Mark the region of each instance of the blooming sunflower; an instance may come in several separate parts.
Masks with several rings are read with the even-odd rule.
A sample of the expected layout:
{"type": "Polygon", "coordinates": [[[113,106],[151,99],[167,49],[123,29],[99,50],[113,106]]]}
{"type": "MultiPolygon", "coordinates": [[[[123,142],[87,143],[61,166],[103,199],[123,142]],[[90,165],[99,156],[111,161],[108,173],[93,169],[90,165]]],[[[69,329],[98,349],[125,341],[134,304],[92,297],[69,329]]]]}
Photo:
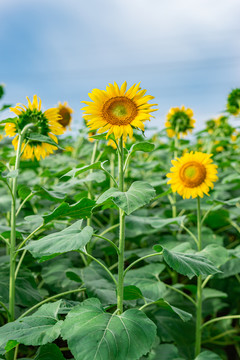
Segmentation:
{"type": "Polygon", "coordinates": [[[61,117],[58,121],[64,128],[67,128],[69,126],[70,129],[70,123],[71,125],[72,118],[71,114],[73,113],[73,109],[68,106],[67,102],[64,102],[63,105],[60,101],[58,104],[58,112],[61,117]]]}
{"type": "Polygon", "coordinates": [[[86,121],[91,131],[98,130],[98,133],[102,133],[107,132],[106,137],[107,138],[113,133],[116,140],[122,137],[126,139],[129,134],[130,138],[133,136],[133,127],[138,128],[144,131],[144,122],[152,117],[151,112],[156,111],[157,110],[150,107],[157,105],[155,104],[150,104],[147,102],[155,97],[149,95],[145,95],[146,91],[141,89],[139,84],[135,84],[127,90],[127,82],[124,82],[120,88],[118,86],[114,81],[114,85],[110,84],[106,88],[106,90],[93,89],[89,96],[92,101],[83,101],[87,106],[83,108],[84,112],[83,116],[86,121]]]}
{"type": "Polygon", "coordinates": [[[198,196],[203,197],[204,194],[209,195],[209,188],[213,188],[213,183],[218,179],[217,175],[217,166],[211,162],[214,162],[211,158],[212,154],[207,154],[200,152],[191,152],[183,155],[182,157],[172,161],[173,167],[169,170],[172,171],[166,175],[170,179],[167,184],[171,184],[172,192],[176,192],[184,198],[190,199],[190,197],[195,198],[198,196]]]}
{"type": "Polygon", "coordinates": [[[165,124],[167,128],[167,133],[169,137],[174,137],[176,134],[179,139],[181,134],[183,136],[187,135],[188,131],[191,132],[194,127],[195,121],[193,118],[194,113],[192,112],[194,111],[189,108],[185,108],[185,106],[180,107],[182,108],[177,107],[175,108],[171,108],[168,113],[166,118],[167,120],[165,124]]]}
{"type": "Polygon", "coordinates": [[[240,89],[236,88],[237,89],[232,90],[230,94],[228,95],[227,104],[227,111],[231,114],[235,116],[239,115],[240,113],[240,89]]]}
{"type": "MultiPolygon", "coordinates": [[[[46,136],[50,137],[54,142],[58,143],[58,138],[54,135],[60,135],[64,133],[64,128],[59,122],[60,116],[57,108],[51,108],[42,113],[41,108],[41,99],[34,95],[32,103],[27,96],[28,103],[28,107],[22,104],[18,104],[14,107],[9,109],[13,112],[18,116],[17,124],[11,123],[6,123],[5,128],[6,135],[4,136],[14,137],[12,143],[16,151],[18,144],[18,133],[23,130],[26,125],[32,123],[33,125],[30,131],[46,136]]],[[[48,143],[43,142],[39,142],[32,140],[24,140],[22,144],[22,149],[23,153],[22,157],[25,159],[34,159],[35,156],[40,161],[40,157],[44,158],[55,150],[57,149],[57,147],[48,143]]]]}

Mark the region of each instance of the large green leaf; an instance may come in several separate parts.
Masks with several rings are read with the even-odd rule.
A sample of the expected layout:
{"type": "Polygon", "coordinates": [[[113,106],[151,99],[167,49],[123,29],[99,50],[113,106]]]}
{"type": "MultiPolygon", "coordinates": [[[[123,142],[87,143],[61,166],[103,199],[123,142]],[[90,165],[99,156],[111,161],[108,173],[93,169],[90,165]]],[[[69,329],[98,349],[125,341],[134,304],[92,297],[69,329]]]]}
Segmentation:
{"type": "Polygon", "coordinates": [[[35,358],[33,359],[36,360],[65,360],[65,359],[60,350],[56,344],[48,344],[44,345],[39,348],[35,358]]]}
{"type": "Polygon", "coordinates": [[[229,254],[227,249],[226,249],[222,246],[215,244],[209,244],[211,245],[207,245],[199,254],[205,257],[215,264],[215,266],[220,266],[227,262],[229,258],[229,254]]]}
{"type": "Polygon", "coordinates": [[[43,215],[44,221],[45,225],[46,224],[55,219],[61,217],[70,217],[76,219],[83,219],[90,216],[91,215],[91,211],[95,204],[95,201],[92,200],[87,198],[82,198],[81,200],[74,204],[70,205],[68,203],[64,202],[62,203],[50,213],[46,215],[43,215]]]}
{"type": "Polygon", "coordinates": [[[120,208],[125,211],[127,215],[131,214],[131,213],[144,205],[148,204],[155,195],[155,190],[151,185],[146,182],[136,181],[130,187],[128,191],[122,192],[115,188],[111,188],[104,193],[98,198],[97,203],[98,205],[104,202],[109,199],[112,199],[115,204],[120,208]]]}
{"type": "Polygon", "coordinates": [[[161,344],[156,347],[157,348],[152,349],[148,356],[146,357],[141,358],[141,360],[147,359],[150,360],[183,360],[178,354],[178,349],[172,344],[161,344]]]}
{"type": "Polygon", "coordinates": [[[92,238],[93,230],[90,226],[87,226],[82,229],[82,220],[80,220],[63,230],[59,232],[48,235],[36,241],[30,241],[28,245],[25,246],[25,249],[29,250],[33,256],[40,259],[40,261],[44,261],[70,251],[79,250],[84,250],[85,246],[92,238]]]}
{"type": "MultiPolygon", "coordinates": [[[[34,314],[16,321],[9,323],[5,325],[0,328],[0,347],[6,346],[6,345],[10,340],[14,341],[12,345],[15,347],[16,343],[20,343],[26,345],[31,345],[35,346],[42,345],[49,343],[55,340],[60,334],[60,329],[63,321],[59,321],[57,316],[61,301],[60,299],[58,302],[46,304],[40,307],[34,314]]],[[[8,351],[12,347],[8,344],[8,351]]]]}
{"type": "Polygon", "coordinates": [[[130,270],[127,273],[125,277],[125,285],[134,285],[138,287],[141,291],[144,297],[150,301],[155,301],[163,297],[166,290],[165,284],[159,279],[159,274],[164,270],[165,266],[164,264],[157,263],[153,264],[149,264],[138,269],[130,270]]]}
{"type": "Polygon", "coordinates": [[[82,271],[82,277],[84,282],[84,286],[85,286],[87,290],[87,294],[90,296],[97,296],[101,300],[102,304],[107,305],[112,304],[116,304],[117,300],[116,299],[116,285],[108,274],[98,263],[92,262],[89,266],[85,267],[82,271]]]}
{"type": "Polygon", "coordinates": [[[131,146],[130,151],[131,153],[137,151],[150,152],[154,150],[155,146],[153,143],[147,142],[139,142],[141,143],[136,143],[131,146]]]}
{"type": "Polygon", "coordinates": [[[204,275],[210,275],[222,272],[216,268],[213,263],[204,257],[197,254],[186,254],[178,252],[170,251],[164,248],[163,251],[163,255],[164,259],[169,266],[179,273],[187,276],[191,278],[195,275],[197,276],[201,274],[204,275]]]}
{"type": "Polygon", "coordinates": [[[66,176],[71,177],[75,177],[80,174],[89,170],[94,169],[101,169],[102,167],[102,162],[100,161],[98,161],[92,164],[88,165],[78,168],[73,169],[62,176],[64,177],[66,176]]]}
{"type": "Polygon", "coordinates": [[[67,340],[69,348],[73,354],[76,360],[136,360],[149,351],[154,341],[156,334],[156,326],[143,312],[136,309],[132,309],[125,311],[122,315],[117,315],[105,312],[98,299],[92,298],[86,300],[78,306],[71,310],[64,321],[61,333],[64,339],[67,340]]]}
{"type": "Polygon", "coordinates": [[[37,133],[31,132],[27,137],[27,139],[32,140],[30,141],[35,142],[46,143],[55,146],[60,149],[63,149],[52,139],[48,136],[37,133]]]}
{"type": "MultiPolygon", "coordinates": [[[[21,268],[18,274],[15,285],[15,298],[16,304],[26,307],[35,305],[37,303],[42,300],[42,298],[37,288],[35,280],[31,272],[27,269],[21,268]]],[[[1,300],[7,305],[9,298],[9,266],[0,265],[0,288],[1,300]]]]}
{"type": "Polygon", "coordinates": [[[166,300],[162,299],[160,299],[156,301],[156,303],[158,306],[159,307],[167,310],[178,315],[184,322],[188,321],[192,318],[192,314],[189,313],[185,311],[170,304],[166,300]]]}
{"type": "Polygon", "coordinates": [[[199,354],[195,359],[196,360],[221,360],[221,357],[215,353],[212,352],[207,350],[208,351],[204,351],[199,354]]]}

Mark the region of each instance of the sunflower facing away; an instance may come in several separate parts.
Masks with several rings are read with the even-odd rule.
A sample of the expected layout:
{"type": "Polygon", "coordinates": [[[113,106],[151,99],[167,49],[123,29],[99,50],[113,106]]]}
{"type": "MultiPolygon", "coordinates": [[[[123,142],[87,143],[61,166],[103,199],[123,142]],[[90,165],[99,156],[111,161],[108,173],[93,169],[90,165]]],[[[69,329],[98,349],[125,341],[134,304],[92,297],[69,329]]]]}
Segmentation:
{"type": "Polygon", "coordinates": [[[177,107],[175,108],[171,108],[168,113],[166,119],[167,120],[165,124],[167,130],[166,130],[169,137],[174,137],[176,134],[179,139],[181,134],[183,136],[187,135],[188,131],[191,132],[194,127],[195,121],[193,118],[194,112],[189,108],[186,109],[183,105],[181,108],[177,107]]]}
{"type": "Polygon", "coordinates": [[[120,88],[118,86],[114,81],[114,85],[110,84],[106,88],[106,90],[93,89],[89,96],[92,101],[83,101],[87,106],[83,107],[84,112],[83,116],[86,121],[91,131],[98,130],[98,133],[103,133],[107,131],[106,138],[113,133],[116,140],[123,136],[123,140],[125,141],[128,135],[132,138],[133,132],[133,127],[144,131],[144,122],[152,117],[151,112],[156,111],[157,110],[150,107],[157,105],[155,104],[150,104],[147,102],[155,97],[146,94],[146,90],[142,90],[139,84],[135,84],[127,90],[127,82],[124,82],[120,88]]]}
{"type": "Polygon", "coordinates": [[[172,171],[166,175],[170,179],[167,184],[171,184],[172,191],[177,193],[185,199],[189,199],[190,197],[195,198],[198,196],[203,197],[204,194],[209,195],[209,189],[213,187],[213,183],[218,179],[217,175],[217,165],[213,164],[213,160],[211,158],[212,154],[207,154],[200,152],[192,152],[184,154],[182,157],[172,161],[173,167],[169,170],[172,171]]]}
{"type": "MultiPolygon", "coordinates": [[[[36,133],[50,137],[54,142],[58,143],[58,138],[54,135],[59,135],[63,134],[65,130],[59,122],[60,116],[57,108],[51,108],[42,113],[41,108],[41,99],[34,95],[32,103],[27,96],[28,103],[28,107],[22,104],[18,104],[14,107],[9,109],[13,112],[18,116],[17,124],[11,123],[6,123],[5,128],[6,135],[4,136],[14,137],[12,143],[16,151],[18,144],[18,133],[28,124],[32,123],[34,125],[30,130],[36,133]]],[[[22,158],[25,159],[34,159],[35,156],[40,161],[40,157],[44,158],[58,148],[53,145],[47,143],[30,140],[27,143],[25,139],[22,144],[22,149],[23,153],[22,158]]]]}
{"type": "Polygon", "coordinates": [[[65,128],[67,128],[69,126],[70,129],[70,123],[71,125],[72,118],[71,114],[73,113],[73,109],[68,106],[67,102],[64,102],[63,105],[60,101],[58,104],[58,109],[59,115],[62,117],[59,119],[59,123],[65,128]]]}

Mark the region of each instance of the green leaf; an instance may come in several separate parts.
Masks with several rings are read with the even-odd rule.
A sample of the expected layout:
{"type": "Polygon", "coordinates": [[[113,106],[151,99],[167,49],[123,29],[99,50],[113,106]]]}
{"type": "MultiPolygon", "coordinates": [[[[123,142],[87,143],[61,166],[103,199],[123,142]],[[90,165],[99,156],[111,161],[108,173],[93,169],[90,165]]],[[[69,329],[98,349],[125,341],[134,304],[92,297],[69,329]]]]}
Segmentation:
{"type": "Polygon", "coordinates": [[[59,321],[57,316],[61,301],[60,300],[53,303],[49,303],[42,306],[37,310],[34,314],[16,321],[8,323],[0,328],[0,346],[6,346],[7,342],[11,340],[14,340],[19,343],[26,345],[30,345],[34,346],[43,345],[50,342],[54,341],[60,335],[60,331],[61,327],[63,321],[59,321]]]}
{"type": "Polygon", "coordinates": [[[31,132],[27,137],[27,139],[32,141],[33,142],[37,142],[46,143],[55,146],[60,149],[63,150],[65,150],[57,144],[53,139],[48,136],[37,133],[31,132]]]}
{"type": "Polygon", "coordinates": [[[155,339],[156,333],[156,326],[144,313],[136,309],[131,309],[126,311],[120,315],[111,314],[104,311],[98,299],[92,298],[86,300],[69,312],[63,324],[61,333],[65,341],[66,339],[69,347],[76,360],[128,360],[136,360],[149,351],[155,339]]]}
{"type": "Polygon", "coordinates": [[[196,360],[221,360],[221,357],[215,353],[214,353],[210,351],[204,351],[200,353],[195,359],[196,360]]]}
{"type": "Polygon", "coordinates": [[[167,302],[167,301],[163,299],[160,299],[156,301],[156,303],[159,307],[167,310],[178,315],[184,322],[188,321],[192,318],[192,314],[189,313],[174,306],[173,306],[167,302]]]}
{"type": "Polygon", "coordinates": [[[18,117],[14,117],[16,118],[8,118],[0,121],[0,124],[12,123],[16,124],[18,119],[18,117]]]}
{"type": "Polygon", "coordinates": [[[64,202],[62,203],[50,213],[47,215],[43,215],[44,221],[45,225],[46,224],[57,218],[64,216],[67,216],[76,219],[83,219],[90,216],[91,215],[91,211],[95,204],[95,201],[92,200],[87,198],[82,198],[81,200],[74,204],[70,205],[68,203],[64,202]]]}
{"type": "Polygon", "coordinates": [[[172,344],[159,344],[154,350],[153,348],[147,358],[142,358],[141,360],[147,359],[150,360],[185,360],[179,356],[177,347],[172,344]]]}
{"type": "Polygon", "coordinates": [[[30,196],[31,190],[28,186],[24,185],[19,185],[18,188],[18,194],[20,198],[24,200],[29,194],[30,196]]]}
{"type": "Polygon", "coordinates": [[[13,170],[11,171],[5,171],[0,175],[4,178],[15,178],[17,177],[19,172],[17,171],[19,170],[13,170]]]}
{"type": "Polygon", "coordinates": [[[155,190],[151,185],[146,182],[137,181],[132,184],[127,192],[121,192],[115,188],[111,188],[104,193],[98,198],[97,203],[98,205],[104,202],[109,199],[112,199],[115,204],[124,211],[128,215],[139,208],[149,203],[152,198],[153,198],[155,194],[155,190]]]}
{"type": "Polygon", "coordinates": [[[36,360],[65,360],[65,359],[60,350],[56,344],[48,344],[41,346],[38,350],[35,358],[33,359],[36,360]]]}
{"type": "Polygon", "coordinates": [[[229,255],[228,250],[221,246],[216,244],[209,244],[211,245],[207,245],[199,254],[205,257],[215,264],[215,266],[220,266],[227,262],[229,258],[229,255]]]}
{"type": "Polygon", "coordinates": [[[195,275],[197,276],[201,274],[204,275],[214,274],[222,272],[216,268],[213,263],[204,257],[197,254],[186,254],[178,252],[170,251],[164,248],[163,253],[163,257],[167,264],[173,269],[179,273],[187,276],[191,278],[195,275]]]}
{"type": "Polygon", "coordinates": [[[185,220],[186,216],[180,216],[180,217],[164,219],[157,218],[155,217],[153,218],[149,217],[149,222],[153,228],[159,229],[168,225],[173,224],[180,224],[185,220]]]}
{"type": "Polygon", "coordinates": [[[82,220],[80,220],[63,230],[59,232],[48,235],[36,241],[30,241],[28,245],[23,248],[29,250],[34,257],[40,259],[40,261],[44,261],[52,258],[64,253],[75,250],[84,250],[86,244],[92,239],[93,229],[89,226],[87,226],[82,229],[82,220]]]}
{"type": "Polygon", "coordinates": [[[204,288],[202,292],[203,292],[203,300],[209,299],[212,298],[217,298],[221,297],[222,298],[226,298],[228,297],[227,293],[225,293],[216,289],[208,288],[204,288]]]}
{"type": "Polygon", "coordinates": [[[240,273],[240,259],[238,258],[231,258],[224,264],[220,267],[220,270],[223,272],[217,276],[219,277],[217,278],[221,278],[221,279],[229,277],[240,273]]]}
{"type": "Polygon", "coordinates": [[[94,164],[84,166],[80,168],[73,169],[62,176],[63,177],[67,176],[70,177],[75,177],[80,174],[89,170],[94,169],[101,169],[101,165],[102,165],[101,161],[100,161],[93,163],[94,164]]]}
{"type": "Polygon", "coordinates": [[[57,191],[52,191],[48,190],[42,186],[37,185],[34,187],[34,191],[39,197],[39,195],[43,198],[47,199],[51,201],[61,201],[65,198],[67,193],[62,191],[61,192],[57,191]]]}
{"type": "Polygon", "coordinates": [[[143,297],[141,290],[137,287],[133,285],[128,285],[130,286],[124,286],[123,292],[124,294],[124,300],[135,300],[143,297]]]}
{"type": "Polygon", "coordinates": [[[137,151],[150,152],[154,150],[155,146],[153,143],[147,142],[139,142],[141,143],[136,143],[132,145],[130,149],[130,153],[137,151]]]}
{"type": "Polygon", "coordinates": [[[159,275],[165,268],[164,264],[155,263],[153,264],[146,265],[138,269],[130,270],[126,273],[125,280],[125,285],[133,285],[138,287],[141,291],[144,297],[150,301],[155,301],[163,297],[166,290],[165,284],[159,279],[159,275]]]}
{"type": "Polygon", "coordinates": [[[101,300],[102,304],[107,305],[112,304],[116,304],[117,300],[116,299],[116,288],[115,284],[109,275],[98,263],[92,262],[89,266],[85,267],[82,271],[82,277],[84,282],[84,286],[87,288],[87,292],[88,296],[97,296],[101,300]]]}

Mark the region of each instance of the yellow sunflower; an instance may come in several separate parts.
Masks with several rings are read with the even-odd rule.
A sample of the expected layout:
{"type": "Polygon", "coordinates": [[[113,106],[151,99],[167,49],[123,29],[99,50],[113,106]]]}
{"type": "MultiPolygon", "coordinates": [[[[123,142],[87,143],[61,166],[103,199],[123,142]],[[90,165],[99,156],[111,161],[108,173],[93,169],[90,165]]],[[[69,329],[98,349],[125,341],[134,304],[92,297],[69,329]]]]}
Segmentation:
{"type": "Polygon", "coordinates": [[[178,138],[180,138],[180,135],[185,136],[189,132],[191,133],[193,128],[194,128],[195,121],[193,118],[194,114],[192,109],[188,108],[185,108],[185,106],[180,107],[182,108],[177,107],[175,108],[171,108],[168,113],[166,119],[167,120],[165,124],[167,130],[166,130],[169,137],[173,137],[177,135],[178,138]]]}
{"type": "MultiPolygon", "coordinates": [[[[4,136],[14,137],[12,143],[16,151],[18,144],[18,133],[23,130],[26,125],[32,123],[33,127],[29,131],[50,137],[54,142],[58,143],[58,138],[54,135],[59,135],[63,134],[65,130],[59,122],[60,116],[57,108],[51,108],[42,113],[41,109],[41,99],[34,95],[32,103],[27,96],[28,103],[28,107],[22,104],[18,104],[14,107],[9,109],[13,112],[18,116],[17,124],[11,123],[6,123],[5,128],[6,135],[4,136]]],[[[53,145],[47,143],[30,140],[24,140],[22,144],[23,159],[34,159],[35,156],[39,161],[41,157],[44,158],[58,148],[53,145]]]]}
{"type": "Polygon", "coordinates": [[[98,130],[98,133],[102,133],[107,132],[106,137],[107,139],[112,132],[117,140],[122,136],[126,139],[129,134],[131,139],[133,135],[133,127],[144,131],[144,122],[152,117],[151,112],[156,111],[157,110],[150,107],[157,105],[155,104],[150,104],[147,102],[155,97],[146,94],[146,90],[142,90],[139,84],[135,84],[127,90],[127,82],[124,82],[120,88],[118,86],[114,81],[114,85],[110,84],[106,88],[106,90],[93,89],[89,96],[92,101],[83,101],[87,106],[83,108],[84,112],[83,116],[87,123],[91,131],[98,130]]]}
{"type": "Polygon", "coordinates": [[[70,123],[71,125],[72,118],[71,114],[73,113],[73,109],[68,106],[67,102],[64,102],[63,105],[60,101],[58,104],[58,109],[59,115],[62,117],[59,119],[59,123],[65,128],[67,128],[69,126],[70,129],[70,123]]]}
{"type": "Polygon", "coordinates": [[[204,194],[209,195],[209,189],[213,187],[213,183],[218,179],[217,175],[217,165],[213,164],[213,160],[211,158],[212,154],[207,154],[200,152],[191,152],[183,155],[182,157],[172,161],[173,167],[169,170],[172,171],[166,175],[170,179],[167,184],[171,184],[172,192],[176,192],[184,198],[189,199],[190,197],[195,198],[198,196],[203,197],[204,194]]]}

